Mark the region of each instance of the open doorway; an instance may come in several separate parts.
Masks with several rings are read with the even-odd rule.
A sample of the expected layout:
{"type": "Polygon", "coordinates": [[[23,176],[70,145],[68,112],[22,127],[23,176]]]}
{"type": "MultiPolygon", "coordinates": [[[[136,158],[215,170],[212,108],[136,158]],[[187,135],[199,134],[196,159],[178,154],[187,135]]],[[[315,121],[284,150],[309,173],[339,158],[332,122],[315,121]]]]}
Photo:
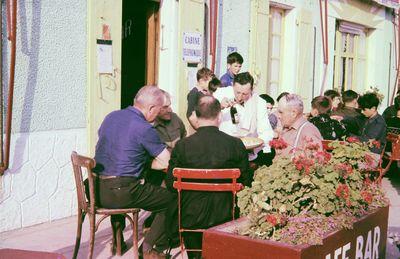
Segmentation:
{"type": "Polygon", "coordinates": [[[159,26],[159,1],[143,0],[123,0],[122,13],[122,45],[121,58],[122,62],[121,73],[121,109],[133,104],[132,100],[140,88],[144,85],[153,85],[157,84],[158,72],[159,26]]]}

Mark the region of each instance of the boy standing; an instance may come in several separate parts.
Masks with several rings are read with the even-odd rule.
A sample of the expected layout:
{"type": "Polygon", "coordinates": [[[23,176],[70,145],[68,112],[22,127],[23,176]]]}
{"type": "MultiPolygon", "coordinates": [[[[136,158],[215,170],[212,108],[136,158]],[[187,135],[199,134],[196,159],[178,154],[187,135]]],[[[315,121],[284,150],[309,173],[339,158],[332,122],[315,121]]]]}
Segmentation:
{"type": "Polygon", "coordinates": [[[208,93],[208,87],[209,83],[214,76],[213,72],[210,69],[206,68],[201,68],[197,73],[196,75],[197,83],[196,87],[192,88],[192,90],[188,93],[187,97],[188,103],[188,107],[186,115],[191,126],[195,129],[197,128],[197,122],[195,114],[193,113],[195,105],[197,104],[199,98],[203,95],[209,94],[208,93]]]}
{"type": "Polygon", "coordinates": [[[243,58],[239,53],[235,52],[231,53],[227,56],[227,72],[220,78],[221,82],[221,87],[232,86],[234,77],[236,75],[240,72],[243,62],[243,58]]]}

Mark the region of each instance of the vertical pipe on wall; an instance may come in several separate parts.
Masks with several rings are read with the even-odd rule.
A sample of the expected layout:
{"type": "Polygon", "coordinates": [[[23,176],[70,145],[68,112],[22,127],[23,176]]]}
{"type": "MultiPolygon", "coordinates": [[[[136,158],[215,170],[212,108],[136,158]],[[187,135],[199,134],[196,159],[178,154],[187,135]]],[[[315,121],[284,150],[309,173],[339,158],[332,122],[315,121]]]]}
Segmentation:
{"type": "Polygon", "coordinates": [[[327,26],[328,20],[328,15],[327,0],[324,1],[324,12],[323,9],[322,4],[322,0],[319,0],[320,13],[321,31],[323,49],[323,53],[324,67],[323,76],[320,91],[320,95],[322,96],[325,90],[326,79],[327,75],[328,61],[328,29],[327,31],[328,25],[327,26]]]}
{"type": "Polygon", "coordinates": [[[216,49],[217,26],[218,14],[218,0],[211,0],[210,7],[210,12],[211,16],[210,23],[210,53],[212,57],[211,60],[211,70],[214,71],[215,69],[216,49]]]}
{"type": "Polygon", "coordinates": [[[14,85],[15,73],[16,51],[16,45],[17,9],[17,0],[7,0],[7,24],[8,38],[11,42],[10,65],[10,73],[8,97],[7,108],[6,129],[6,133],[5,146],[2,146],[2,152],[4,152],[4,158],[1,162],[0,169],[0,176],[8,169],[9,163],[10,145],[11,133],[12,115],[13,101],[14,85]]]}
{"type": "Polygon", "coordinates": [[[394,26],[396,26],[396,17],[397,19],[397,42],[396,39],[396,35],[395,38],[395,48],[397,60],[396,65],[397,65],[396,70],[396,75],[394,83],[393,91],[390,102],[390,105],[392,105],[394,101],[394,96],[395,98],[398,87],[398,83],[400,71],[400,43],[400,10],[397,10],[394,15],[395,16],[394,21],[394,26]]]}

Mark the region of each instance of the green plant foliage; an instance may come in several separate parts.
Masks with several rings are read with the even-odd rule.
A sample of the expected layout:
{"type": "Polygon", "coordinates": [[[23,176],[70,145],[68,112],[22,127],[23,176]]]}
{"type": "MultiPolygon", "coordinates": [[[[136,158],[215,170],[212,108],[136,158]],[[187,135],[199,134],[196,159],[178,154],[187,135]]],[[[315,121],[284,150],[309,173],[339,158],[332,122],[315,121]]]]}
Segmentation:
{"type": "Polygon", "coordinates": [[[370,180],[371,159],[368,144],[359,143],[355,138],[347,140],[350,142],[335,141],[330,144],[333,149],[331,153],[319,151],[315,144],[310,142],[304,150],[297,150],[293,153],[293,157],[282,157],[276,158],[270,167],[261,167],[255,172],[254,179],[251,187],[247,187],[238,194],[238,205],[243,216],[247,216],[251,224],[240,230],[239,233],[255,238],[268,239],[296,244],[321,244],[323,235],[328,232],[343,228],[351,228],[353,223],[356,218],[380,207],[386,206],[388,202],[380,186],[370,180]]]}

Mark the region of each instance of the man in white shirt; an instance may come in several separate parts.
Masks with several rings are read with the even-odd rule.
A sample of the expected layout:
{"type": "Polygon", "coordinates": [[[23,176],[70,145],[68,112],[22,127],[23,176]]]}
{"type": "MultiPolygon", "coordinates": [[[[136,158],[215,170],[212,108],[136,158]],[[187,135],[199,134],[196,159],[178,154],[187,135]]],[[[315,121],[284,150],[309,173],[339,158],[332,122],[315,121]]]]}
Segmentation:
{"type": "Polygon", "coordinates": [[[240,137],[248,136],[249,137],[257,137],[263,140],[264,144],[260,148],[256,148],[253,153],[249,153],[249,160],[252,161],[257,158],[257,154],[263,158],[259,157],[256,162],[260,165],[265,164],[270,165],[272,158],[268,154],[272,153],[268,142],[273,138],[273,131],[268,119],[268,112],[266,108],[265,102],[258,94],[253,91],[253,86],[254,80],[250,73],[246,72],[236,75],[233,82],[233,86],[218,88],[214,95],[214,97],[220,101],[223,108],[221,121],[220,130],[230,135],[240,137]],[[263,152],[259,153],[262,149],[263,152]]]}

